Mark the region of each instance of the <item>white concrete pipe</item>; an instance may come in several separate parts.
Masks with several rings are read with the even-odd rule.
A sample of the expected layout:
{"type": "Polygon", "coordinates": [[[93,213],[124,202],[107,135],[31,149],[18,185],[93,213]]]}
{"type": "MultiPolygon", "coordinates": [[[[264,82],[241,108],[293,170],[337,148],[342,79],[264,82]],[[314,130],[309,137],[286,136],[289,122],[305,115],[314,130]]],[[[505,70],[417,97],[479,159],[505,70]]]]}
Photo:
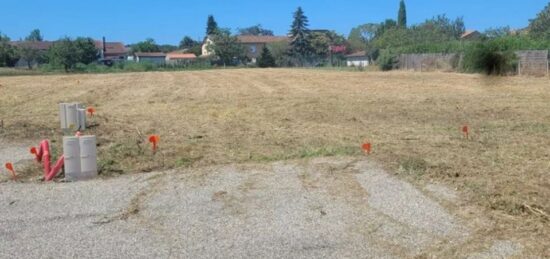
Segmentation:
{"type": "Polygon", "coordinates": [[[86,130],[86,111],[83,105],[79,103],[59,103],[59,114],[61,129],[66,130],[66,129],[77,130],[86,130]]]}
{"type": "Polygon", "coordinates": [[[59,114],[61,129],[67,129],[68,127],[67,128],[66,109],[66,103],[60,103],[59,106],[59,114]]]}
{"type": "Polygon", "coordinates": [[[78,125],[78,130],[80,130],[82,131],[86,129],[86,110],[81,108],[79,108],[77,109],[78,125]]]}
{"type": "Polygon", "coordinates": [[[95,177],[98,175],[97,168],[97,157],[96,140],[96,136],[80,136],[80,150],[81,172],[81,179],[90,179],[95,177]]]}
{"type": "Polygon", "coordinates": [[[77,130],[78,126],[78,118],[77,109],[78,105],[75,103],[71,103],[66,105],[66,117],[67,123],[66,121],[67,127],[67,128],[75,130],[77,130]]]}
{"type": "Polygon", "coordinates": [[[70,181],[79,180],[81,177],[81,166],[80,145],[80,141],[78,137],[67,136],[69,137],[63,137],[63,148],[64,160],[65,178],[70,181]]]}

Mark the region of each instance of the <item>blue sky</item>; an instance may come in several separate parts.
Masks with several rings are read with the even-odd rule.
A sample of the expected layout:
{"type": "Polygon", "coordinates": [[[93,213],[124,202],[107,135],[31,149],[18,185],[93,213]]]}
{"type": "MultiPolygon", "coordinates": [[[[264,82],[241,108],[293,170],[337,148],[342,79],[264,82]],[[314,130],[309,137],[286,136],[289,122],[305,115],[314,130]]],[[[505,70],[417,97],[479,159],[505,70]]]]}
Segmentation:
{"type": "MultiPolygon", "coordinates": [[[[96,0],[92,1],[66,0],[0,0],[0,31],[13,39],[25,37],[32,29],[39,28],[47,40],[57,39],[63,36],[88,36],[98,39],[105,35],[109,41],[122,41],[129,44],[150,37],[163,44],[177,44],[185,34],[197,39],[203,38],[207,15],[213,14],[220,26],[234,29],[260,24],[278,34],[286,34],[292,19],[292,12],[301,5],[310,21],[310,29],[329,29],[347,35],[353,26],[370,22],[380,22],[387,18],[396,18],[399,0],[276,0],[270,1],[254,0],[196,0],[192,1],[176,0],[134,0],[96,0]]],[[[482,30],[487,28],[508,25],[514,28],[522,28],[549,2],[547,0],[406,0],[409,24],[418,23],[437,14],[446,14],[450,17],[464,16],[467,28],[482,30]]]]}

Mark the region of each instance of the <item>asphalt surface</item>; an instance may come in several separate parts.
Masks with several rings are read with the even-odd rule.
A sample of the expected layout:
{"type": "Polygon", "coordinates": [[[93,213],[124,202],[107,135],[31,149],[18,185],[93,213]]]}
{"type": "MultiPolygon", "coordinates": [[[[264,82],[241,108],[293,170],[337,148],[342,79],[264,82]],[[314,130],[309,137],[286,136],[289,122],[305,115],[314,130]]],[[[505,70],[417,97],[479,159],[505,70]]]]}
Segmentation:
{"type": "MultiPolygon", "coordinates": [[[[468,239],[469,231],[463,222],[446,211],[438,202],[408,183],[394,177],[366,161],[356,161],[349,158],[324,158],[304,161],[280,162],[264,165],[236,165],[134,175],[72,183],[0,183],[0,258],[266,258],[401,258],[422,255],[436,245],[456,246],[468,239]]],[[[519,248],[504,243],[504,248],[496,248],[471,257],[513,256],[519,248]]],[[[431,188],[454,198],[452,191],[440,186],[431,188]]]]}

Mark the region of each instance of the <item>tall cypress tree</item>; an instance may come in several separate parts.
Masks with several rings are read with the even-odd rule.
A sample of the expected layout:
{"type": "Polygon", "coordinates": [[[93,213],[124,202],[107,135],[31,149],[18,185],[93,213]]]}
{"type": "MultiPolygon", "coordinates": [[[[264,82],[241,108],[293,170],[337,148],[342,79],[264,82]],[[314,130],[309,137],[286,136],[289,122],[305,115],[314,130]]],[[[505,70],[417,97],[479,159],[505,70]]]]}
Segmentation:
{"type": "Polygon", "coordinates": [[[402,28],[406,28],[407,26],[407,19],[406,6],[404,0],[401,0],[398,14],[398,26],[402,28]]]}
{"type": "Polygon", "coordinates": [[[291,26],[290,34],[291,36],[291,43],[290,41],[291,53],[295,56],[301,58],[309,56],[311,53],[310,35],[310,31],[308,28],[308,19],[305,15],[301,7],[299,7],[294,14],[294,20],[291,26]]]}
{"type": "Polygon", "coordinates": [[[217,23],[214,18],[213,15],[209,15],[208,18],[207,22],[207,26],[206,35],[211,35],[216,33],[218,29],[218,27],[217,23]]]}

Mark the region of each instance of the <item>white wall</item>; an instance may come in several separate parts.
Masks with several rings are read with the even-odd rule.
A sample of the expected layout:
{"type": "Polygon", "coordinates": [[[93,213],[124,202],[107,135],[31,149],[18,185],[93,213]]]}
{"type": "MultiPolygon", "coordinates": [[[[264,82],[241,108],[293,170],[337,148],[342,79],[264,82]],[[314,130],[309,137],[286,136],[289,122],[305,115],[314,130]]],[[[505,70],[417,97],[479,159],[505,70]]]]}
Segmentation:
{"type": "Polygon", "coordinates": [[[350,67],[365,67],[369,66],[369,61],[364,59],[348,59],[347,62],[347,66],[350,67]]]}

